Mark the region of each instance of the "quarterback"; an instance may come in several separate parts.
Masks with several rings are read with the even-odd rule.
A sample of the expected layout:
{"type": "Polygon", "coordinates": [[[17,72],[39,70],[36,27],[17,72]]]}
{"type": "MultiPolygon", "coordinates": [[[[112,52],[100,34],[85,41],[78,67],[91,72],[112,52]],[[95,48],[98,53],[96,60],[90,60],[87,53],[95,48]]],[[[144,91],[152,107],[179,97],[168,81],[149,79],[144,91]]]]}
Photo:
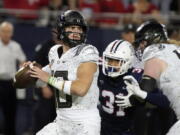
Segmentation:
{"type": "Polygon", "coordinates": [[[41,69],[36,66],[32,67],[31,76],[37,78],[42,81],[49,84],[54,87],[56,94],[56,98],[57,116],[53,123],[50,123],[37,133],[37,135],[100,135],[100,118],[99,113],[97,107],[99,92],[97,85],[98,69],[98,64],[99,54],[96,48],[91,45],[85,44],[86,35],[87,31],[87,26],[82,15],[78,11],[68,10],[60,15],[57,19],[57,23],[58,39],[63,43],[54,46],[50,49],[49,56],[49,64],[41,70],[41,69]]]}

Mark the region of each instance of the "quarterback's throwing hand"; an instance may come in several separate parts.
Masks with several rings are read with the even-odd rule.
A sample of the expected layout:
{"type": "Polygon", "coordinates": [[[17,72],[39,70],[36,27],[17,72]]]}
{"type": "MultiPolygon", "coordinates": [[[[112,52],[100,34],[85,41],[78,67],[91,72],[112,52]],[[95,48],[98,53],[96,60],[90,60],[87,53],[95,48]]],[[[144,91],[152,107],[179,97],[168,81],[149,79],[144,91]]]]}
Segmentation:
{"type": "Polygon", "coordinates": [[[50,75],[49,74],[38,67],[37,66],[33,66],[32,68],[31,66],[31,71],[28,71],[31,73],[31,77],[34,77],[39,79],[47,83],[48,81],[48,79],[50,75]]]}

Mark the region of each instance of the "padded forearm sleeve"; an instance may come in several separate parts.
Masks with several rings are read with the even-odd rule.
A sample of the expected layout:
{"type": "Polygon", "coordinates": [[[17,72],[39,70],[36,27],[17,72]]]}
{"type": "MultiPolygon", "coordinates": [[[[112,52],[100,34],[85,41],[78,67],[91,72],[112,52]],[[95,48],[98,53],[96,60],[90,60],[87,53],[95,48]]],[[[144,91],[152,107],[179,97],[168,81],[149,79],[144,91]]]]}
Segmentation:
{"type": "Polygon", "coordinates": [[[143,75],[142,79],[140,83],[140,88],[145,91],[150,92],[156,89],[157,88],[157,84],[155,79],[147,75],[143,75]]]}

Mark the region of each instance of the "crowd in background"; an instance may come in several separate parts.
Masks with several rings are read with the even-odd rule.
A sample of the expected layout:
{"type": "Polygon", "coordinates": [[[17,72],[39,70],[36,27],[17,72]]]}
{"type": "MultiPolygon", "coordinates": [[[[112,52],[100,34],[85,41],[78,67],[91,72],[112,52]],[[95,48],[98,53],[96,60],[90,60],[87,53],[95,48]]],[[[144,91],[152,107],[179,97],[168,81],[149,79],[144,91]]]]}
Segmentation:
{"type": "Polygon", "coordinates": [[[18,18],[19,20],[28,22],[28,23],[32,22],[40,26],[52,26],[55,22],[55,18],[57,14],[57,11],[63,11],[69,9],[75,9],[81,11],[87,20],[88,20],[89,24],[102,27],[112,27],[117,26],[117,28],[120,24],[129,23],[134,23],[139,24],[145,20],[151,18],[155,18],[164,23],[168,23],[167,18],[172,15],[175,15],[179,13],[179,0],[17,0],[14,4],[14,1],[10,0],[1,0],[2,14],[0,15],[2,19],[6,18],[10,20],[16,22],[18,18]]]}

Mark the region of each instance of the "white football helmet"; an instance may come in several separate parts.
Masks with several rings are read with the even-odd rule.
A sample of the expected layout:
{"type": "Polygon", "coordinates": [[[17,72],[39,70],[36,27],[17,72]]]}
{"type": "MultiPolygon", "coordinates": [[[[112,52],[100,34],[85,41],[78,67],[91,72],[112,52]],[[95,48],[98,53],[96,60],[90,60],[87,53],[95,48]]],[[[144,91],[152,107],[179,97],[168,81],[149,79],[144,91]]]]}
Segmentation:
{"type": "Polygon", "coordinates": [[[134,54],[134,50],[132,46],[128,41],[120,40],[115,40],[108,45],[103,53],[103,64],[102,62],[103,74],[104,74],[111,77],[116,77],[121,75],[127,72],[129,68],[133,67],[132,66],[132,63],[135,55],[134,54]],[[110,64],[109,60],[114,60],[119,62],[119,64],[115,66],[110,64]]]}

